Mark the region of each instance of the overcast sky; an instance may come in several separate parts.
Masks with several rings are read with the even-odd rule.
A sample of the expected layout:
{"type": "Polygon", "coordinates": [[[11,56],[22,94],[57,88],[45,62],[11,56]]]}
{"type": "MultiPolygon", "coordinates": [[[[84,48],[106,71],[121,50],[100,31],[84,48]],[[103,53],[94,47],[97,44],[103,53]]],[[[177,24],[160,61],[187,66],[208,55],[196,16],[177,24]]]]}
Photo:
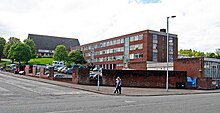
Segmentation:
{"type": "Polygon", "coordinates": [[[13,36],[21,39],[21,41],[27,38],[29,33],[34,34],[57,36],[72,38],[79,38],[80,44],[84,44],[118,36],[147,29],[160,31],[158,30],[162,28],[166,28],[166,17],[174,15],[178,17],[170,19],[170,32],[178,35],[179,45],[179,49],[192,49],[205,52],[215,52],[215,49],[220,48],[220,35],[218,35],[220,31],[220,0],[0,0],[0,37],[4,37],[7,41],[8,38],[13,36]]]}

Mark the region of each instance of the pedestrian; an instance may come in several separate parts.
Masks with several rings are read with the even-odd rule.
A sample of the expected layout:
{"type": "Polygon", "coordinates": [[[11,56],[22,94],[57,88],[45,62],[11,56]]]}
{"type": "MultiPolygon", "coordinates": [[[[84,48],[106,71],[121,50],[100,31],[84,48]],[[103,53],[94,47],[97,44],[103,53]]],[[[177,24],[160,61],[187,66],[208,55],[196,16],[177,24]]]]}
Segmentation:
{"type": "Polygon", "coordinates": [[[118,93],[121,94],[121,89],[122,81],[120,77],[118,77],[118,93]]]}
{"type": "Polygon", "coordinates": [[[121,89],[122,81],[119,76],[118,78],[117,76],[116,81],[116,85],[114,93],[121,94],[121,89]]]}
{"type": "Polygon", "coordinates": [[[118,78],[116,78],[116,84],[114,92],[115,93],[113,94],[118,93],[118,81],[119,83],[118,78]]]}

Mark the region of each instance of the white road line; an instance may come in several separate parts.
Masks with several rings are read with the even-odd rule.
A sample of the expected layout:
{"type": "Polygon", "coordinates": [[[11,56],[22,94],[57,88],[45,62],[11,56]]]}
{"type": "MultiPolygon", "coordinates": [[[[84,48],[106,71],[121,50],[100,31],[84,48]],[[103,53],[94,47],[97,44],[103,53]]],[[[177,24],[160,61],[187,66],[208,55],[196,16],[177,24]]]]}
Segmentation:
{"type": "Polygon", "coordinates": [[[84,110],[81,109],[79,110],[71,110],[59,111],[47,112],[45,113],[69,113],[78,112],[82,112],[84,110]]]}
{"type": "Polygon", "coordinates": [[[124,101],[127,103],[133,103],[137,101],[135,101],[124,101]]]}

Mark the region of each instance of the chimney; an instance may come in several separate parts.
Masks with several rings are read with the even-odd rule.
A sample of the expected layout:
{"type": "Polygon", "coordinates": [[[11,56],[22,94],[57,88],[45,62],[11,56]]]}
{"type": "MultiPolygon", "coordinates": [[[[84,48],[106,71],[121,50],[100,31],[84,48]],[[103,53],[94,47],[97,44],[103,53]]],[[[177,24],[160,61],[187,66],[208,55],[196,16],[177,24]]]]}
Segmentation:
{"type": "Polygon", "coordinates": [[[160,29],[160,32],[165,32],[166,34],[166,29],[160,29]]]}

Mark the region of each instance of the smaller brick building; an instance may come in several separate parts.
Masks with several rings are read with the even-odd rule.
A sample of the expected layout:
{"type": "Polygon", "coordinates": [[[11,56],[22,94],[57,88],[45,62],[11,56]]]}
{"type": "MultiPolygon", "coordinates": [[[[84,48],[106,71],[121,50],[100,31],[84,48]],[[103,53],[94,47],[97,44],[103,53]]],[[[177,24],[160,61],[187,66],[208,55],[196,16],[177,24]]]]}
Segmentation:
{"type": "Polygon", "coordinates": [[[217,83],[220,83],[220,59],[210,58],[198,57],[196,58],[185,58],[175,59],[174,62],[174,70],[177,71],[187,71],[187,76],[190,77],[195,78],[193,77],[200,78],[211,78],[213,80],[217,81],[217,83]]]}

